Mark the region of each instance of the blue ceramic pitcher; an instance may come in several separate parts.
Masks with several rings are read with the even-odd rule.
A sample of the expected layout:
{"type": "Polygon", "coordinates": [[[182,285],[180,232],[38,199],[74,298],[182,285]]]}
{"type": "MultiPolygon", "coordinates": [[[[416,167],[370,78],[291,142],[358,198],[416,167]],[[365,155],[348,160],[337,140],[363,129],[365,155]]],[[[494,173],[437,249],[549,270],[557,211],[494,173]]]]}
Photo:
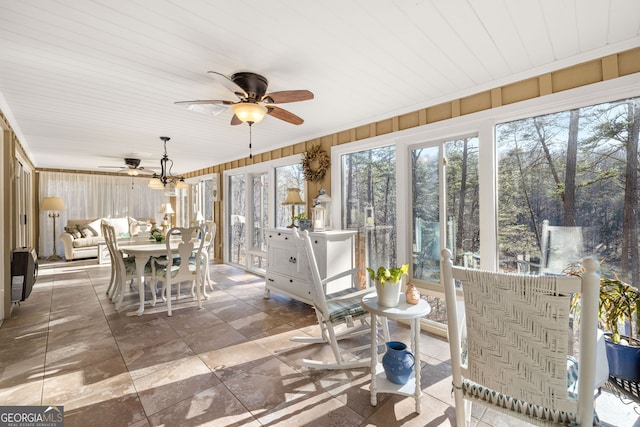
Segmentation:
{"type": "Polygon", "coordinates": [[[413,354],[407,350],[407,346],[403,343],[398,341],[391,341],[386,343],[387,350],[382,359],[382,363],[387,379],[393,383],[402,385],[407,383],[413,370],[415,363],[415,358],[413,354]]]}

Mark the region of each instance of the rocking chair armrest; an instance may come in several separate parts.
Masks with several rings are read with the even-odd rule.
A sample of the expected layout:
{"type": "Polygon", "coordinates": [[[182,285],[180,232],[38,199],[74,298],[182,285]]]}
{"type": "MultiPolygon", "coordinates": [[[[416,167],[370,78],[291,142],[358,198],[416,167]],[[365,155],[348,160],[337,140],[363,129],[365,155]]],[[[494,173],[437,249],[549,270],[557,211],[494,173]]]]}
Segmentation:
{"type": "Polygon", "coordinates": [[[340,301],[355,300],[360,300],[363,296],[375,291],[375,288],[370,288],[362,289],[345,295],[341,295],[333,298],[329,298],[325,301],[328,303],[340,301]]]}
{"type": "Polygon", "coordinates": [[[324,278],[321,282],[324,288],[326,288],[326,283],[328,283],[350,275],[354,277],[355,277],[359,269],[355,268],[353,269],[347,270],[330,277],[324,278]]]}

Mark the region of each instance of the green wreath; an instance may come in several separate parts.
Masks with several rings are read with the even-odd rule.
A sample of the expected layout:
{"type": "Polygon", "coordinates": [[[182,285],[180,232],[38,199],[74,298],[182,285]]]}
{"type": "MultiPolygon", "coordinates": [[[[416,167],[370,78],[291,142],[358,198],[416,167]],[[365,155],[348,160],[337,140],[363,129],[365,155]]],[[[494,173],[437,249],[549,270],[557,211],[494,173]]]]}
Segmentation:
{"type": "Polygon", "coordinates": [[[324,151],[320,145],[313,146],[303,154],[301,163],[303,170],[305,180],[312,182],[317,182],[322,181],[331,163],[330,156],[324,151]],[[315,169],[312,167],[316,165],[315,169]]]}

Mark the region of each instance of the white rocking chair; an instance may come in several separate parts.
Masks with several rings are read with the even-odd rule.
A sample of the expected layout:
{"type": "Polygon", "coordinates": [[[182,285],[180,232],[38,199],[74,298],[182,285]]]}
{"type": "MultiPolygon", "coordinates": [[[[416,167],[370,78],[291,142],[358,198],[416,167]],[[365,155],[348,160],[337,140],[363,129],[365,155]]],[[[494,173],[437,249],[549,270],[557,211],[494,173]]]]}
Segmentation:
{"type": "MultiPolygon", "coordinates": [[[[304,256],[308,263],[297,262],[298,268],[304,268],[308,265],[312,278],[311,295],[321,332],[321,337],[295,337],[290,339],[295,342],[310,343],[323,343],[331,346],[335,360],[330,362],[305,359],[301,360],[301,365],[312,368],[321,369],[344,369],[370,366],[370,358],[355,358],[347,359],[346,354],[353,356],[357,353],[370,348],[370,342],[352,347],[340,347],[340,341],[361,336],[368,336],[371,332],[371,328],[367,320],[371,317],[360,305],[361,297],[376,290],[370,287],[362,290],[358,289],[357,269],[352,269],[325,279],[321,278],[315,257],[312,242],[307,231],[302,232],[302,236],[294,229],[294,239],[297,245],[299,262],[304,256]],[[352,287],[341,291],[326,295],[327,283],[343,278],[351,275],[352,287]],[[347,329],[338,333],[335,328],[341,325],[347,329]],[[353,324],[356,320],[360,321],[358,327],[353,324]]],[[[385,341],[389,341],[389,332],[386,318],[378,316],[379,321],[375,328],[380,328],[385,341]]]]}
{"type": "Polygon", "coordinates": [[[596,369],[606,363],[603,341],[600,347],[597,327],[599,288],[599,264],[595,259],[587,258],[583,261],[585,271],[581,277],[569,276],[535,276],[474,270],[452,266],[450,250],[444,249],[441,253],[441,262],[445,291],[457,427],[471,426],[471,401],[483,404],[534,424],[558,423],[591,426],[594,419],[594,390],[607,379],[608,370],[596,369]],[[579,364],[576,377],[575,359],[569,358],[570,302],[574,293],[581,293],[581,311],[579,329],[579,364]],[[464,301],[457,300],[454,280],[461,281],[464,301]],[[457,313],[462,304],[463,310],[457,313]]]}

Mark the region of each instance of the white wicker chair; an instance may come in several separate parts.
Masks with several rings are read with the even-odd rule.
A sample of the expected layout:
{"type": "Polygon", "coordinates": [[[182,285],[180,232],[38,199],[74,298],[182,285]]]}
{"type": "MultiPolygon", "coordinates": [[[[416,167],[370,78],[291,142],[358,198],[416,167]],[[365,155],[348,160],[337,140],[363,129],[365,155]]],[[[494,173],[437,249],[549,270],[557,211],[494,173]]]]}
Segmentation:
{"type": "MultiPolygon", "coordinates": [[[[311,295],[321,332],[321,337],[293,337],[290,341],[308,343],[321,343],[330,344],[336,361],[321,361],[309,359],[303,359],[300,364],[311,368],[326,369],[343,369],[369,366],[371,359],[354,357],[359,352],[370,349],[370,343],[348,347],[340,347],[340,341],[361,336],[369,336],[371,332],[370,325],[365,321],[371,317],[360,305],[362,296],[375,291],[375,288],[358,289],[357,269],[348,270],[339,274],[322,280],[314,254],[312,242],[307,231],[302,231],[302,236],[294,229],[294,237],[297,247],[299,260],[306,256],[307,263],[297,261],[298,268],[310,268],[312,280],[311,295]],[[326,295],[326,284],[347,276],[352,276],[352,288],[326,295]],[[343,332],[338,332],[336,328],[341,325],[348,326],[343,332]],[[359,326],[348,325],[357,320],[361,321],[359,326]]],[[[375,330],[384,337],[384,342],[389,341],[389,333],[386,317],[378,316],[378,323],[375,330]]]]}
{"type": "Polygon", "coordinates": [[[509,273],[501,273],[453,267],[449,249],[441,251],[441,262],[445,291],[457,426],[471,426],[471,402],[477,402],[536,424],[560,423],[592,426],[594,418],[594,391],[598,385],[606,380],[606,373],[596,373],[596,358],[606,357],[598,346],[598,334],[599,262],[589,257],[582,262],[585,268],[582,278],[573,276],[534,276],[509,273]],[[575,365],[569,364],[570,301],[574,293],[581,293],[581,312],[579,329],[579,364],[576,384],[575,377],[575,365]],[[461,282],[465,302],[456,300],[455,280],[461,282]],[[458,315],[463,302],[465,307],[458,315]]]}

